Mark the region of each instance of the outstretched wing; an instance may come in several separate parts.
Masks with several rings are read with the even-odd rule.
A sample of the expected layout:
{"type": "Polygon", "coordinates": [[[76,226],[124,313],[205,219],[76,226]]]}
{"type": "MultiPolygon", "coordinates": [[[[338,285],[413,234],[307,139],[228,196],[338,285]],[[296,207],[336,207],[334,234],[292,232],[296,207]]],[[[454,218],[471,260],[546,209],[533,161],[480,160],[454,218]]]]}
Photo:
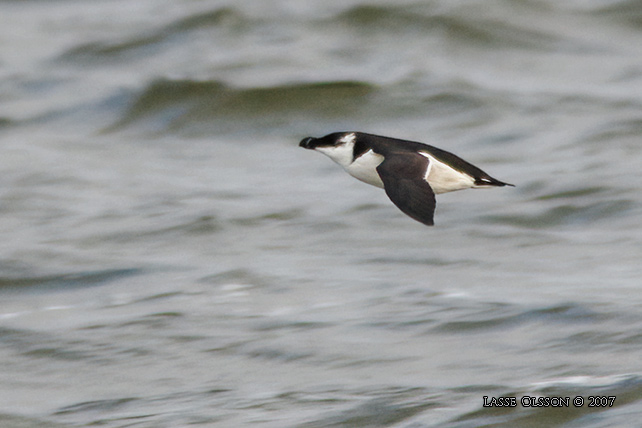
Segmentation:
{"type": "Polygon", "coordinates": [[[386,157],[382,163],[377,167],[377,171],[384,185],[385,192],[393,203],[403,212],[412,218],[426,225],[430,226],[434,224],[433,218],[436,204],[434,192],[424,178],[430,161],[426,157],[411,153],[395,153],[394,155],[386,157]]]}

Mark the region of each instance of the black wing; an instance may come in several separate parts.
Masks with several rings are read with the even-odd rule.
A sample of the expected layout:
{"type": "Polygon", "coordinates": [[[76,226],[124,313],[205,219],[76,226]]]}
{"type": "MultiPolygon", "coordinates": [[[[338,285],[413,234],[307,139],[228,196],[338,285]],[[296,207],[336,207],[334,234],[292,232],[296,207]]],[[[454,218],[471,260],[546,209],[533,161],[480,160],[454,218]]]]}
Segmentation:
{"type": "Polygon", "coordinates": [[[383,182],[385,191],[393,203],[403,212],[412,218],[426,225],[430,226],[434,224],[433,218],[436,204],[434,192],[430,186],[424,179],[429,160],[424,156],[413,154],[395,154],[385,158],[383,162],[377,167],[377,171],[383,182]]]}

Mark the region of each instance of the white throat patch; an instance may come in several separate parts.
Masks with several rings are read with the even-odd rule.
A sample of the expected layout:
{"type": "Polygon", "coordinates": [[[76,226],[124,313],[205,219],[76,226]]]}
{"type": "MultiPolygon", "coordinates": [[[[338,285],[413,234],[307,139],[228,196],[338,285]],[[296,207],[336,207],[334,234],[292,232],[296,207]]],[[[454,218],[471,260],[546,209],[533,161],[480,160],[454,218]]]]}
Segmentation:
{"type": "Polygon", "coordinates": [[[325,155],[346,169],[352,163],[353,157],[353,150],[356,137],[354,133],[351,133],[344,136],[339,140],[338,139],[339,144],[332,146],[326,146],[316,147],[315,150],[325,155]]]}
{"type": "Polygon", "coordinates": [[[378,187],[383,188],[383,183],[376,169],[379,164],[384,160],[384,157],[369,150],[354,160],[354,149],[356,137],[355,133],[349,133],[339,139],[337,145],[329,147],[317,147],[315,150],[327,156],[335,162],[343,167],[345,171],[359,180],[378,187]]]}

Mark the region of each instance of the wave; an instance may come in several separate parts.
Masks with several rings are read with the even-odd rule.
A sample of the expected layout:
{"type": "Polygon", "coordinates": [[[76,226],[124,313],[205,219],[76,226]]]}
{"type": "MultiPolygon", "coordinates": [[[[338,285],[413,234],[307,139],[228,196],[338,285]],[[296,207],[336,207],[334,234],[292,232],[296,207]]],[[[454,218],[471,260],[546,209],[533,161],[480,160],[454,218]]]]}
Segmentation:
{"type": "Polygon", "coordinates": [[[244,131],[249,129],[266,131],[275,128],[284,127],[291,131],[297,127],[309,130],[319,126],[319,122],[330,121],[336,127],[338,121],[368,123],[379,118],[397,115],[408,117],[467,115],[468,120],[481,120],[493,114],[487,107],[503,100],[495,94],[467,83],[454,82],[435,88],[419,88],[415,83],[403,81],[383,86],[368,81],[342,80],[286,83],[263,87],[235,87],[217,80],[168,79],[162,78],[148,83],[145,87],[129,96],[128,106],[122,109],[119,117],[110,125],[103,129],[104,133],[135,129],[142,132],[161,133],[217,134],[244,131]]]}
{"type": "MultiPolygon", "coordinates": [[[[446,11],[421,8],[407,8],[376,6],[356,6],[336,16],[332,20],[360,31],[379,32],[419,31],[423,34],[432,33],[439,37],[476,46],[499,48],[506,47],[543,50],[559,50],[560,46],[569,45],[570,40],[560,36],[536,30],[499,17],[495,18],[488,18],[483,15],[476,13],[476,9],[456,8],[446,11]]],[[[576,47],[577,42],[572,44],[576,47]]]]}
{"type": "Polygon", "coordinates": [[[375,85],[354,81],[338,81],[311,83],[298,83],[259,88],[235,88],[218,81],[177,80],[159,79],[151,83],[139,93],[133,96],[130,106],[117,122],[105,129],[106,133],[145,123],[158,131],[177,131],[200,124],[208,127],[213,126],[220,129],[235,126],[234,120],[240,121],[241,127],[249,120],[253,120],[253,127],[259,121],[270,123],[292,120],[292,114],[301,113],[327,117],[338,117],[357,109],[363,104],[366,98],[377,92],[375,85]]]}
{"type": "Polygon", "coordinates": [[[517,406],[513,408],[479,408],[455,418],[443,427],[476,426],[539,426],[544,419],[548,427],[585,426],[595,427],[602,426],[625,426],[630,424],[631,417],[629,413],[620,409],[639,405],[642,388],[642,377],[636,373],[610,376],[571,376],[555,380],[532,384],[522,389],[505,389],[492,394],[496,396],[517,397],[517,406]],[[576,407],[571,400],[568,406],[561,404],[561,407],[547,406],[523,406],[521,400],[525,397],[569,397],[569,401],[578,396],[583,399],[583,405],[576,407]],[[608,406],[589,407],[592,400],[588,397],[615,397],[614,407],[608,406]],[[609,423],[605,424],[606,419],[609,423]]]}
{"type": "Polygon", "coordinates": [[[141,51],[146,51],[150,54],[156,52],[155,47],[161,48],[164,43],[169,42],[179,37],[188,36],[190,32],[211,28],[224,29],[232,31],[243,26],[249,20],[237,10],[230,8],[222,8],[214,10],[195,14],[177,20],[156,30],[149,31],[124,40],[114,41],[95,41],[82,44],[69,49],[57,58],[62,61],[87,60],[113,60],[115,56],[121,59],[131,53],[137,54],[132,59],[140,60],[141,51]]]}
{"type": "MultiPolygon", "coordinates": [[[[570,225],[583,226],[587,224],[592,224],[597,221],[611,221],[615,218],[624,216],[631,212],[637,206],[632,199],[614,199],[588,203],[566,203],[557,205],[535,214],[492,215],[483,217],[488,223],[511,225],[522,228],[540,229],[563,225],[570,225]]],[[[546,199],[566,198],[570,195],[553,194],[542,197],[546,199]]],[[[586,193],[592,193],[589,189],[586,193]]]]}
{"type": "Polygon", "coordinates": [[[100,285],[127,277],[142,274],[143,270],[139,268],[123,268],[121,269],[109,269],[93,271],[70,272],[52,275],[32,276],[28,275],[16,276],[6,276],[0,277],[0,290],[16,290],[47,289],[53,290],[58,289],[65,289],[100,285]]]}
{"type": "Polygon", "coordinates": [[[8,127],[14,124],[14,122],[12,119],[5,117],[0,117],[0,129],[6,127],[8,127]]]}
{"type": "Polygon", "coordinates": [[[600,15],[607,16],[613,19],[620,21],[633,27],[639,30],[642,29],[642,0],[620,0],[618,1],[614,1],[604,2],[604,4],[598,4],[594,9],[594,13],[600,15]]]}
{"type": "Polygon", "coordinates": [[[595,312],[589,308],[575,303],[566,303],[547,307],[531,308],[525,308],[509,305],[491,304],[481,313],[466,320],[449,321],[434,327],[433,331],[441,333],[464,333],[477,332],[483,330],[499,330],[519,327],[527,323],[543,322],[553,324],[562,323],[566,324],[573,323],[599,322],[609,318],[611,314],[599,313],[595,312]]]}

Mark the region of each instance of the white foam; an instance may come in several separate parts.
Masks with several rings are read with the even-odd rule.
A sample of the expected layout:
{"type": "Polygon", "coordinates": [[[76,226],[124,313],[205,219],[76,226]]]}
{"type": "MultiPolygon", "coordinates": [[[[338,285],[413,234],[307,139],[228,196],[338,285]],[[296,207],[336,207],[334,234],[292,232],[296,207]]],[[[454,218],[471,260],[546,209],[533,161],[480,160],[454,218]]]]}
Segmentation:
{"type": "Polygon", "coordinates": [[[629,379],[635,375],[629,374],[619,374],[621,375],[601,376],[596,376],[582,375],[556,378],[546,381],[532,383],[530,386],[536,389],[542,389],[557,386],[590,386],[594,387],[609,386],[629,379]]]}

